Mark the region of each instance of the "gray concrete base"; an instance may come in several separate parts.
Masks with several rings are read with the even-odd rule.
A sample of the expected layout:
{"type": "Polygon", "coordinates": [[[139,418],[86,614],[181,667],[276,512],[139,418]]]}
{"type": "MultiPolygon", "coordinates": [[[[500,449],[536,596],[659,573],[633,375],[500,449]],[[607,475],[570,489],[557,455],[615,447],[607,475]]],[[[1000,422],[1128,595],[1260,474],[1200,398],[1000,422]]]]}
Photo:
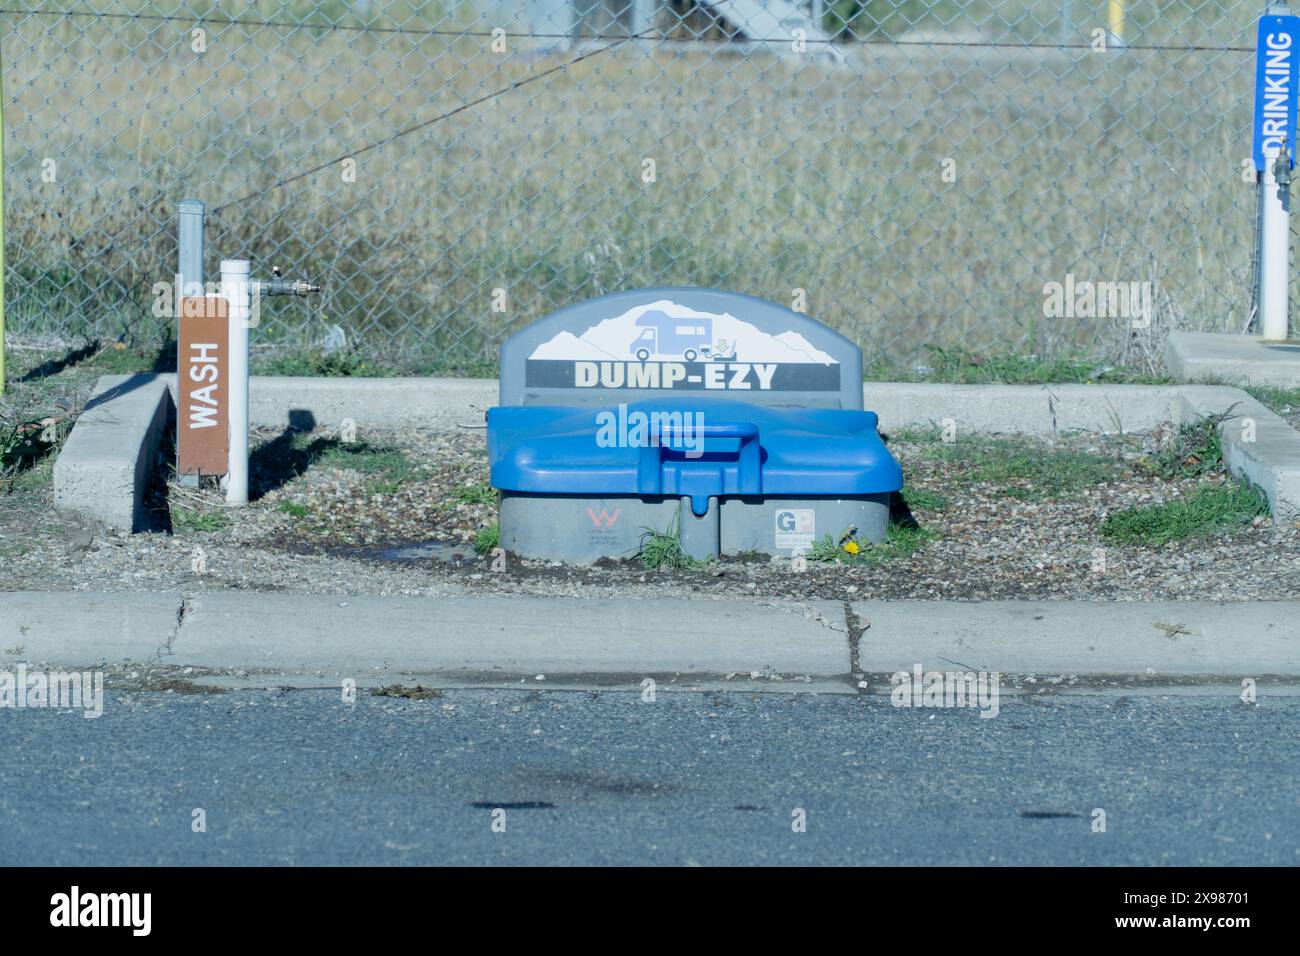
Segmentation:
{"type": "Polygon", "coordinates": [[[677,534],[686,555],[698,560],[750,552],[782,557],[809,551],[813,543],[827,535],[836,541],[851,528],[859,541],[879,542],[885,537],[890,511],[889,493],[847,498],[820,496],[785,498],[750,496],[711,497],[707,515],[695,517],[689,498],[620,496],[597,498],[580,496],[506,493],[501,494],[499,515],[500,545],[506,552],[527,558],[589,564],[604,557],[625,558],[638,554],[649,531],[677,534]],[[806,535],[791,535],[797,515],[809,524],[806,535]]]}
{"type": "Polygon", "coordinates": [[[350,597],[230,591],[195,595],[130,593],[0,593],[0,670],[22,663],[76,667],[124,663],[339,680],[350,677],[365,686],[405,675],[429,675],[458,682],[621,675],[748,676],[851,679],[849,674],[958,669],[1018,674],[1184,678],[1300,677],[1300,602],[878,602],[857,603],[695,599],[655,600],[505,597],[464,598],[350,597]]]}
{"type": "Polygon", "coordinates": [[[1289,389],[1300,388],[1300,341],[1275,342],[1253,336],[1219,333],[1189,332],[1174,332],[1169,335],[1165,346],[1166,362],[1172,377],[1187,382],[1210,382],[1234,385],[1270,386],[1289,389]]]}
{"type": "Polygon", "coordinates": [[[128,376],[102,376],[55,462],[53,473],[56,508],[100,522],[114,529],[138,530],[146,523],[142,504],[154,458],[170,408],[167,376],[139,374],[128,376]]]}

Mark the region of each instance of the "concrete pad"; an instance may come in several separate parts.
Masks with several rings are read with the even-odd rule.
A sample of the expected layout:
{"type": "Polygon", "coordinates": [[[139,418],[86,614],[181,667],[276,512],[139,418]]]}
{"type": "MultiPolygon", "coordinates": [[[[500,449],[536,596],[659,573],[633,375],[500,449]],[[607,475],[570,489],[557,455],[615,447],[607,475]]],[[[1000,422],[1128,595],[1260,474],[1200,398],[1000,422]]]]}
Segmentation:
{"type": "Polygon", "coordinates": [[[20,662],[77,665],[109,664],[155,660],[177,629],[181,595],[167,592],[62,593],[56,592],[0,592],[0,662],[7,664],[20,662]]]}
{"type": "Polygon", "coordinates": [[[1300,516],[1300,434],[1278,415],[1238,388],[1211,386],[1186,386],[1183,391],[1184,410],[1181,420],[1188,422],[1213,415],[1232,415],[1220,428],[1225,460],[1231,473],[1247,480],[1265,494],[1269,501],[1274,523],[1291,522],[1300,516]]]}
{"type": "MultiPolygon", "coordinates": [[[[1144,431],[1177,417],[1181,400],[1176,386],[1086,384],[1026,385],[962,385],[869,382],[864,384],[865,408],[878,412],[883,430],[939,425],[947,418],[955,419],[959,432],[1046,434],[1073,431],[1144,431]]],[[[305,377],[253,377],[250,381],[250,421],[258,426],[277,427],[306,422],[333,428],[350,418],[361,428],[421,427],[437,431],[483,427],[486,410],[498,403],[497,379],[305,377]]]]}
{"type": "MultiPolygon", "coordinates": [[[[250,381],[250,423],[256,426],[282,428],[292,424],[298,427],[318,426],[336,428],[349,418],[361,428],[419,428],[448,431],[485,428],[486,410],[497,403],[498,384],[496,379],[320,377],[251,376],[250,381]]],[[[168,376],[174,397],[175,376],[168,376]]]]}
{"type": "Polygon", "coordinates": [[[832,602],[806,604],[687,600],[665,601],[553,599],[530,597],[441,598],[351,597],[219,592],[194,596],[166,663],[214,668],[329,674],[358,679],[376,672],[509,675],[564,674],[720,674],[765,671],[802,676],[846,675],[849,670],[848,644],[841,606],[832,602]],[[838,631],[818,621],[840,624],[838,631]]]}
{"type": "Polygon", "coordinates": [[[965,385],[868,382],[864,384],[864,408],[877,412],[882,432],[907,428],[941,427],[945,419],[951,419],[959,436],[983,433],[1046,435],[1076,431],[1108,433],[1150,431],[1163,422],[1180,420],[1180,389],[1168,386],[1089,384],[1016,385],[965,385]]]}
{"type": "Polygon", "coordinates": [[[156,451],[170,409],[167,376],[148,374],[102,377],[59,454],[53,469],[55,508],[101,522],[115,529],[137,530],[144,526],[143,497],[156,451]]]}
{"type": "Polygon", "coordinates": [[[1172,376],[1177,379],[1190,382],[1214,382],[1236,385],[1272,386],[1282,388],[1300,388],[1300,341],[1267,341],[1255,336],[1199,332],[1174,332],[1168,336],[1165,347],[1166,363],[1172,376]]]}
{"type": "Polygon", "coordinates": [[[1067,602],[1045,601],[961,602],[927,601],[919,602],[856,602],[851,606],[865,628],[860,640],[859,670],[870,673],[909,670],[919,663],[927,670],[963,669],[979,671],[1057,675],[1118,675],[1258,677],[1264,675],[1300,675],[1300,630],[1294,625],[1300,614],[1300,602],[1067,602]]]}
{"type": "Polygon", "coordinates": [[[308,410],[318,425],[337,427],[346,419],[352,419],[362,431],[367,428],[418,428],[453,431],[463,428],[485,429],[486,410],[497,403],[497,383],[495,379],[350,379],[348,389],[342,390],[335,385],[340,379],[310,379],[303,381],[287,378],[253,377],[250,382],[250,416],[255,424],[277,426],[289,423],[296,409],[308,410]]]}

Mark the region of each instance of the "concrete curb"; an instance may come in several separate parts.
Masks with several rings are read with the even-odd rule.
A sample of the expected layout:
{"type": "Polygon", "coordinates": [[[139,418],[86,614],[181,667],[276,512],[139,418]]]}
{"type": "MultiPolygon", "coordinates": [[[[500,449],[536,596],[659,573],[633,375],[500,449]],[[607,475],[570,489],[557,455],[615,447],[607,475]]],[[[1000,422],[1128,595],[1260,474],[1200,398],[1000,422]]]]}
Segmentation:
{"type": "Polygon", "coordinates": [[[169,410],[167,383],[161,375],[102,376],[55,462],[53,473],[56,508],[95,520],[119,530],[138,530],[144,525],[143,496],[169,410]]]}
{"type": "Polygon", "coordinates": [[[79,665],[143,663],[160,658],[178,630],[182,595],[172,592],[0,592],[0,661],[11,663],[22,661],[79,665]]]}
{"type": "Polygon", "coordinates": [[[1275,524],[1290,521],[1300,515],[1300,434],[1278,415],[1240,389],[1218,386],[1186,386],[1183,391],[1183,420],[1192,421],[1213,415],[1231,415],[1220,429],[1225,459],[1232,474],[1244,477],[1261,490],[1269,500],[1275,524]]]}
{"type": "Polygon", "coordinates": [[[1300,677],[1300,602],[1215,603],[1205,602],[856,602],[848,609],[836,602],[677,600],[651,601],[566,598],[389,598],[237,592],[197,594],[0,592],[0,667],[23,662],[71,667],[148,661],[167,666],[379,682],[389,675],[438,675],[456,680],[572,675],[686,675],[702,677],[755,672],[793,677],[847,678],[853,662],[849,631],[858,639],[857,669],[866,673],[958,669],[1020,674],[1162,677],[1300,677]]]}
{"type": "Polygon", "coordinates": [[[849,658],[842,606],[833,602],[637,601],[494,597],[456,599],[219,592],[183,597],[179,594],[0,592],[0,662],[25,661],[73,666],[122,660],[214,669],[361,677],[377,673],[466,675],[607,674],[715,674],[767,672],[801,676],[847,675],[849,658]]]}
{"type": "Polygon", "coordinates": [[[1300,676],[1300,627],[1295,624],[1300,602],[1217,603],[1193,601],[1127,602],[1032,601],[966,602],[926,601],[922,602],[855,602],[852,607],[864,629],[860,643],[860,668],[867,672],[897,672],[921,664],[926,671],[958,669],[1038,674],[1257,677],[1263,675],[1300,676]]]}
{"type": "Polygon", "coordinates": [[[1174,332],[1168,336],[1165,346],[1166,363],[1172,376],[1188,382],[1203,381],[1300,389],[1300,347],[1293,343],[1266,342],[1255,336],[1224,333],[1174,332]]]}
{"type": "Polygon", "coordinates": [[[817,622],[842,620],[842,610],[837,604],[768,606],[731,602],[610,600],[597,602],[529,597],[441,599],[259,595],[212,593],[192,598],[168,663],[220,668],[270,668],[292,672],[354,673],[373,670],[448,674],[497,673],[532,677],[539,673],[600,674],[719,674],[758,671],[820,676],[848,673],[847,636],[817,622]]]}

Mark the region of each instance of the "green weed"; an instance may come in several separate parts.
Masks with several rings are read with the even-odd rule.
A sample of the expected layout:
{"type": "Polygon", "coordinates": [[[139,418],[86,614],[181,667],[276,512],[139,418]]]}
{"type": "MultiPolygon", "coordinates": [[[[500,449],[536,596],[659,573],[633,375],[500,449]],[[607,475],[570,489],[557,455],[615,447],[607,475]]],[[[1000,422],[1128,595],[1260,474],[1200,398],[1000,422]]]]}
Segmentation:
{"type": "Polygon", "coordinates": [[[1120,544],[1158,546],[1174,541],[1234,532],[1250,525],[1256,517],[1269,515],[1268,500],[1256,489],[1233,482],[1204,486],[1185,498],[1154,505],[1140,506],[1117,512],[1107,517],[1100,528],[1104,539],[1120,544]]]}

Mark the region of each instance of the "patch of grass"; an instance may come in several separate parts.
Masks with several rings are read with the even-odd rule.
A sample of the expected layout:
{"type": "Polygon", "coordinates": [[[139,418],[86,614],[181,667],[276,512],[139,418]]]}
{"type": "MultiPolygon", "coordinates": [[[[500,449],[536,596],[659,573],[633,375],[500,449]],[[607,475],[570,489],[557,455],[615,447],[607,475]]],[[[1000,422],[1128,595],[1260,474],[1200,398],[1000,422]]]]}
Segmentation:
{"type": "Polygon", "coordinates": [[[1199,477],[1220,472],[1223,466],[1220,425],[1231,416],[1225,414],[1210,416],[1194,423],[1183,424],[1171,442],[1148,460],[1146,466],[1155,474],[1167,480],[1199,477]]]}
{"type": "Polygon", "coordinates": [[[44,459],[31,467],[17,472],[3,479],[3,486],[6,490],[17,493],[32,493],[50,487],[53,482],[53,456],[44,459]]]}
{"type": "Polygon", "coordinates": [[[300,503],[289,501],[282,501],[277,509],[283,513],[295,518],[304,518],[309,514],[309,509],[304,505],[300,503]]]}
{"type": "Polygon", "coordinates": [[[1244,390],[1267,407],[1280,414],[1300,408],[1300,388],[1288,389],[1266,386],[1247,386],[1244,390]]]}
{"type": "Polygon", "coordinates": [[[814,541],[807,555],[807,560],[822,562],[847,561],[853,557],[838,546],[833,535],[828,533],[821,538],[814,541]]]}
{"type": "Polygon", "coordinates": [[[89,365],[101,374],[128,374],[138,372],[149,372],[154,370],[158,360],[157,350],[146,351],[130,348],[123,343],[118,342],[110,345],[95,355],[89,365]]]}
{"type": "Polygon", "coordinates": [[[355,349],[343,349],[327,352],[321,349],[305,349],[281,353],[271,358],[256,361],[253,373],[264,375],[321,377],[389,377],[397,374],[396,370],[386,365],[373,361],[355,349]]]}
{"type": "Polygon", "coordinates": [[[6,426],[0,425],[0,490],[7,492],[36,490],[52,482],[52,466],[53,454],[58,448],[66,430],[66,424],[55,424],[48,426],[40,420],[28,420],[6,426]]]}
{"type": "Polygon", "coordinates": [[[877,543],[860,542],[850,534],[842,534],[839,539],[829,533],[814,543],[807,556],[808,560],[821,562],[873,566],[909,556],[938,536],[929,529],[918,525],[890,522],[883,540],[877,543]]]}
{"type": "Polygon", "coordinates": [[[332,445],[321,454],[318,460],[325,465],[356,471],[369,476],[366,487],[370,494],[393,494],[417,474],[417,467],[400,448],[370,445],[366,441],[332,445]]]}
{"type": "Polygon", "coordinates": [[[1187,497],[1161,504],[1135,507],[1111,514],[1101,525],[1101,535],[1113,543],[1158,546],[1174,541],[1238,531],[1251,524],[1255,518],[1269,515],[1268,501],[1257,489],[1233,482],[1202,487],[1187,497]]]}
{"type": "Polygon", "coordinates": [[[486,555],[499,547],[500,537],[499,522],[494,522],[490,525],[479,529],[474,540],[474,547],[477,554],[486,555]]]}
{"type": "Polygon", "coordinates": [[[643,529],[640,549],[637,556],[646,568],[652,570],[661,568],[688,569],[698,567],[708,563],[707,561],[700,561],[685,553],[680,543],[677,520],[675,517],[669,527],[663,531],[647,528],[643,529]]]}
{"type": "Polygon", "coordinates": [[[494,505],[497,500],[497,491],[488,484],[480,482],[459,487],[454,494],[456,500],[462,503],[474,505],[494,505]]]}
{"type": "Polygon", "coordinates": [[[1040,500],[1072,496],[1085,488],[1117,477],[1120,469],[1115,461],[1089,452],[1055,449],[1021,439],[968,438],[934,446],[926,450],[928,457],[955,465],[961,479],[998,485],[1001,494],[1025,500],[1040,500]]]}
{"type": "Polygon", "coordinates": [[[19,469],[42,457],[52,444],[44,439],[42,427],[37,421],[17,423],[0,429],[0,470],[19,469]]]}
{"type": "Polygon", "coordinates": [[[910,510],[942,510],[947,507],[947,499],[935,492],[925,488],[910,488],[904,490],[901,494],[904,502],[910,510]]]}
{"type": "Polygon", "coordinates": [[[1146,375],[1130,368],[1114,366],[1074,353],[1046,359],[1033,354],[1013,351],[994,351],[982,352],[958,346],[944,347],[931,345],[927,347],[927,361],[907,371],[901,371],[896,367],[878,366],[868,370],[866,379],[918,380],[954,384],[1039,384],[1099,382],[1160,384],[1170,381],[1168,377],[1146,375]]]}
{"type": "Polygon", "coordinates": [[[920,444],[936,443],[942,440],[943,431],[937,424],[932,426],[907,428],[888,432],[884,436],[888,443],[920,444]]]}
{"type": "Polygon", "coordinates": [[[217,510],[202,510],[185,506],[173,506],[170,511],[172,524],[174,529],[195,532],[215,532],[223,530],[230,526],[232,520],[224,512],[217,510]]]}
{"type": "Polygon", "coordinates": [[[468,359],[458,360],[441,358],[416,361],[403,368],[403,373],[419,376],[482,378],[496,378],[499,374],[499,366],[496,359],[468,359]]]}

